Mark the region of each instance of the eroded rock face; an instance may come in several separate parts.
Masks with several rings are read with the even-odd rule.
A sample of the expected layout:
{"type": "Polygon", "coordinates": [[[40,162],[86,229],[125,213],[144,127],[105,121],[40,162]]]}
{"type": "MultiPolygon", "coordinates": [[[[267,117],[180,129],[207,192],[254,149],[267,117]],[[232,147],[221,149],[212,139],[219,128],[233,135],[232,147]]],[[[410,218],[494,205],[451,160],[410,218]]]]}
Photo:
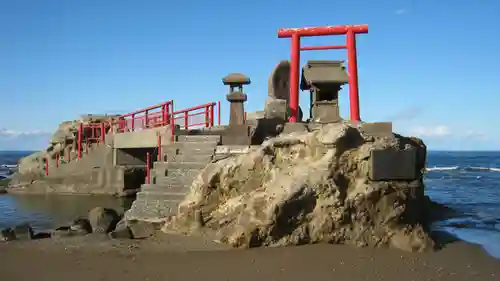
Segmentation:
{"type": "Polygon", "coordinates": [[[209,233],[219,240],[235,247],[279,246],[326,242],[376,247],[386,245],[410,251],[421,251],[433,248],[433,242],[425,231],[427,222],[423,212],[425,197],[422,179],[426,150],[425,146],[420,140],[407,138],[396,135],[392,137],[381,137],[365,136],[355,127],[346,123],[324,125],[313,132],[294,133],[277,137],[265,142],[258,148],[245,155],[225,159],[208,165],[194,181],[189,194],[179,207],[178,214],[170,219],[163,228],[164,232],[209,233]],[[372,163],[371,151],[384,149],[403,150],[413,150],[416,154],[414,179],[385,181],[372,181],[369,176],[372,163]]]}
{"type": "MultiPolygon", "coordinates": [[[[54,165],[54,161],[58,155],[63,163],[68,158],[66,154],[70,153],[69,159],[73,159],[77,156],[76,147],[77,134],[80,124],[95,124],[110,121],[115,121],[118,116],[110,115],[82,115],[80,119],[71,121],[65,121],[60,124],[50,139],[50,142],[46,149],[39,151],[20,159],[19,163],[18,172],[13,178],[12,185],[27,183],[31,180],[38,178],[44,175],[45,163],[46,158],[52,159],[50,165],[54,165]]],[[[83,139],[89,137],[92,133],[90,129],[88,129],[83,131],[82,136],[83,139]]]]}

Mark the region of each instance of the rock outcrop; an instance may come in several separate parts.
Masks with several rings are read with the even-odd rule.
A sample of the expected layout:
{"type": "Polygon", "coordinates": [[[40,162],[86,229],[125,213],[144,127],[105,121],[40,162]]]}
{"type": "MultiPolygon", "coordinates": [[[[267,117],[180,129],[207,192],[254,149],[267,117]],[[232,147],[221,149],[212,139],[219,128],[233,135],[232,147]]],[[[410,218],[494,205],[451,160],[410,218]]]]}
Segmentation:
{"type": "MultiPolygon", "coordinates": [[[[434,242],[427,233],[428,217],[424,209],[427,205],[422,178],[425,161],[426,148],[422,140],[396,135],[383,137],[364,134],[358,127],[345,122],[320,126],[309,132],[287,134],[268,140],[247,154],[224,159],[210,164],[201,172],[192,184],[190,192],[180,205],[177,214],[169,219],[163,228],[164,232],[201,233],[213,235],[214,239],[238,247],[281,246],[314,243],[334,243],[376,247],[389,246],[410,251],[422,251],[433,248],[434,242]],[[413,156],[414,179],[384,180],[372,180],[374,159],[372,151],[411,151],[413,156]]],[[[395,167],[401,163],[386,163],[395,167]]]]}
{"type": "Polygon", "coordinates": [[[89,211],[88,219],[92,228],[92,233],[108,233],[114,230],[116,226],[120,219],[120,217],[116,211],[108,208],[97,207],[89,211]]]}
{"type": "MultiPolygon", "coordinates": [[[[25,178],[27,179],[36,178],[44,174],[44,162],[47,157],[50,159],[56,159],[58,154],[61,162],[65,162],[67,158],[67,154],[70,153],[70,159],[74,159],[77,155],[76,148],[76,144],[78,128],[81,124],[97,124],[106,121],[115,120],[117,116],[103,115],[82,115],[79,120],[65,121],[60,124],[55,132],[52,136],[49,144],[47,148],[41,151],[36,152],[19,160],[18,172],[14,178],[14,179],[25,178]]],[[[91,130],[84,130],[82,138],[84,139],[91,136],[91,130]]]]}
{"type": "Polygon", "coordinates": [[[50,145],[45,149],[23,158],[19,161],[19,169],[10,179],[8,192],[18,194],[104,194],[116,196],[126,196],[134,194],[144,180],[144,170],[140,168],[114,165],[114,155],[113,140],[114,134],[109,130],[117,130],[119,126],[114,116],[90,116],[82,116],[79,120],[63,122],[51,138],[50,145]],[[78,142],[79,128],[82,128],[81,143],[78,142]],[[106,135],[102,135],[103,130],[106,135]]]}

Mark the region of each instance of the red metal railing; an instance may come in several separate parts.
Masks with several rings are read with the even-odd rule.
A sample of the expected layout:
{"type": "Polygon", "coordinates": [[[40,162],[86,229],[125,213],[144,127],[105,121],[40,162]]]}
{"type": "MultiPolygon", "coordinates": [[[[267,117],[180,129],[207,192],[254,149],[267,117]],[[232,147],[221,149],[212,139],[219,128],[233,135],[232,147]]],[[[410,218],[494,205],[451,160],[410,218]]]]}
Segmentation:
{"type": "Polygon", "coordinates": [[[85,150],[88,154],[89,143],[105,143],[106,137],[107,132],[111,130],[111,125],[107,122],[103,122],[101,123],[95,123],[85,124],[81,123],[78,130],[77,135],[77,158],[81,160],[81,154],[83,150],[82,144],[85,144],[85,150]],[[85,136],[85,141],[82,140],[85,136]]]}
{"type": "Polygon", "coordinates": [[[187,129],[195,127],[210,127],[214,125],[214,111],[216,104],[215,102],[210,103],[193,107],[186,109],[180,110],[173,112],[172,117],[174,125],[180,125],[182,129],[187,129]]]}
{"type": "Polygon", "coordinates": [[[170,117],[173,110],[173,101],[172,100],[156,105],[120,116],[118,121],[113,124],[114,126],[118,125],[117,132],[129,132],[138,130],[143,129],[164,126],[170,124],[170,117]]]}
{"type": "MultiPolygon", "coordinates": [[[[81,123],[78,128],[76,149],[77,153],[77,159],[81,159],[83,151],[88,154],[90,144],[94,143],[98,144],[105,143],[106,139],[106,134],[129,132],[142,129],[164,126],[171,124],[175,125],[179,125],[184,129],[190,129],[198,127],[210,127],[214,126],[215,120],[215,108],[217,107],[218,123],[216,124],[221,125],[221,114],[220,101],[216,103],[214,102],[176,111],[173,110],[173,101],[166,102],[133,112],[122,115],[115,121],[85,124],[81,123]]],[[[158,138],[158,161],[161,161],[162,156],[161,151],[162,141],[160,135],[158,138]]],[[[55,153],[55,165],[57,169],[60,165],[60,153],[55,153]]],[[[67,162],[71,162],[71,148],[64,152],[67,162]]],[[[48,177],[49,171],[49,157],[45,158],[45,173],[48,177]]],[[[147,161],[147,171],[150,167],[150,161],[147,161]]],[[[175,132],[174,128],[171,130],[173,139],[175,132]]],[[[149,182],[149,170],[146,174],[149,182]]]]}

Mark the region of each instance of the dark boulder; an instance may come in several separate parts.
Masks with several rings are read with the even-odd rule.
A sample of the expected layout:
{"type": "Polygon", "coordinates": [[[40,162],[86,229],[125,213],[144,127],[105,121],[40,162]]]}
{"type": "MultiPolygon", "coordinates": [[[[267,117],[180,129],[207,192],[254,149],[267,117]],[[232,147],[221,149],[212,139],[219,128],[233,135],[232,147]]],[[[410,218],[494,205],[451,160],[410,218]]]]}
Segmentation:
{"type": "Polygon", "coordinates": [[[156,231],[155,225],[153,223],[141,221],[128,221],[128,226],[132,234],[133,239],[144,239],[152,236],[156,231]]]}
{"type": "Polygon", "coordinates": [[[36,233],[33,235],[33,239],[42,239],[51,238],[51,233],[43,232],[38,232],[40,233],[36,233]]]}
{"type": "Polygon", "coordinates": [[[13,229],[13,231],[15,235],[15,239],[18,240],[29,240],[33,239],[34,235],[34,234],[33,230],[29,224],[26,223],[15,226],[13,229]]]}
{"type": "Polygon", "coordinates": [[[15,234],[12,228],[5,228],[0,231],[0,242],[9,241],[15,240],[16,239],[15,234]]]}
{"type": "Polygon", "coordinates": [[[55,238],[59,238],[75,236],[75,233],[71,231],[71,230],[70,226],[62,226],[55,229],[51,232],[51,237],[55,238]]]}
{"type": "Polygon", "coordinates": [[[84,218],[79,218],[75,220],[70,227],[70,230],[80,235],[85,235],[91,233],[93,230],[91,224],[89,220],[84,218]]]}
{"type": "Polygon", "coordinates": [[[108,233],[115,229],[117,224],[120,219],[120,217],[116,211],[108,208],[96,207],[90,211],[88,215],[88,219],[92,228],[92,232],[97,233],[108,233]]]}
{"type": "Polygon", "coordinates": [[[12,228],[6,228],[0,231],[0,241],[25,240],[30,240],[35,238],[35,236],[33,230],[29,224],[25,223],[16,226],[12,228]]]}
{"type": "Polygon", "coordinates": [[[116,227],[113,231],[109,233],[109,237],[115,239],[131,239],[133,238],[131,230],[130,230],[126,220],[124,218],[117,223],[116,227]]]}
{"type": "Polygon", "coordinates": [[[117,225],[114,231],[109,233],[109,237],[113,238],[134,239],[145,239],[153,236],[156,231],[158,227],[153,223],[141,221],[132,220],[128,221],[123,218],[117,225]]]}

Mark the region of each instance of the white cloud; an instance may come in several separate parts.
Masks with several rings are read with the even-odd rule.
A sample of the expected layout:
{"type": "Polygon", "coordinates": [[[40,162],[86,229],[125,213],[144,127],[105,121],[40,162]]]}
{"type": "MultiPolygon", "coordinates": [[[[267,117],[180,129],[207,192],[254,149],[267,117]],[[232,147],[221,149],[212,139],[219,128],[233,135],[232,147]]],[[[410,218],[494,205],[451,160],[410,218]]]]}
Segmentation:
{"type": "Polygon", "coordinates": [[[14,130],[12,129],[0,128],[0,137],[14,138],[24,136],[44,135],[50,134],[48,132],[40,131],[41,130],[25,131],[14,130]]]}
{"type": "Polygon", "coordinates": [[[400,8],[402,9],[397,9],[394,13],[397,15],[402,15],[408,12],[408,10],[404,8],[400,8]]]}
{"type": "Polygon", "coordinates": [[[51,133],[39,130],[25,131],[16,130],[12,129],[0,128],[0,150],[38,150],[46,147],[50,139],[51,133]]]}
{"type": "Polygon", "coordinates": [[[443,125],[439,125],[435,126],[421,126],[415,127],[410,130],[410,134],[414,135],[418,137],[444,137],[448,136],[452,134],[450,127],[443,125]]]}

